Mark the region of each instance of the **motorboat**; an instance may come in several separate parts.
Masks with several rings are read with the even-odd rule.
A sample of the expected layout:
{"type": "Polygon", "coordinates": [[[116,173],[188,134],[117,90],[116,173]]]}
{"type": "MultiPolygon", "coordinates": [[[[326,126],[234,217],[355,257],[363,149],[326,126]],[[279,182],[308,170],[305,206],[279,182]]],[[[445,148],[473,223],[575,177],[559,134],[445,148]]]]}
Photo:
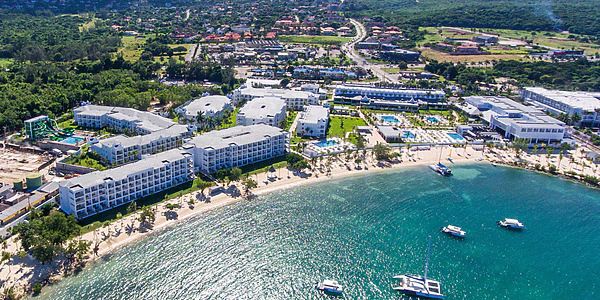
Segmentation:
{"type": "Polygon", "coordinates": [[[422,276],[418,275],[398,275],[393,278],[399,280],[399,283],[393,287],[393,289],[401,292],[406,295],[416,296],[419,297],[433,299],[444,299],[445,296],[441,293],[441,287],[439,282],[434,280],[428,279],[422,276]]]}
{"type": "Polygon", "coordinates": [[[427,277],[428,273],[430,253],[431,249],[431,237],[429,237],[425,266],[423,275],[413,275],[405,274],[392,277],[400,282],[392,286],[393,289],[406,295],[415,296],[423,298],[436,299],[444,299],[445,296],[441,293],[441,286],[440,282],[427,277]]]}
{"type": "Polygon", "coordinates": [[[321,282],[316,284],[315,288],[327,294],[334,295],[342,295],[343,293],[343,287],[337,281],[333,280],[325,280],[321,282]]]}
{"type": "Polygon", "coordinates": [[[501,220],[496,223],[500,226],[508,229],[519,230],[525,229],[525,227],[523,223],[516,219],[505,218],[504,220],[501,220]]]}
{"type": "Polygon", "coordinates": [[[460,238],[464,238],[466,236],[466,232],[459,227],[457,226],[451,225],[447,225],[441,229],[442,232],[452,236],[460,238]]]}
{"type": "Polygon", "coordinates": [[[430,168],[434,171],[444,176],[450,176],[452,175],[452,171],[451,169],[440,162],[441,163],[433,164],[435,165],[430,165],[430,168]]]}

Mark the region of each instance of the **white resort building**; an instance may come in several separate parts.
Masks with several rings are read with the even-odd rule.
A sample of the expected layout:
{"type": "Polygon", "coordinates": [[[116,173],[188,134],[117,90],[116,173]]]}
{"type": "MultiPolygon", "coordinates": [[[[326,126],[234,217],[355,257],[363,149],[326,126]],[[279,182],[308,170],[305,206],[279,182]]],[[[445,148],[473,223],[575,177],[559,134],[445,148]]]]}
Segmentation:
{"type": "Polygon", "coordinates": [[[472,115],[477,115],[493,129],[502,131],[505,138],[512,139],[518,138],[527,140],[531,143],[539,143],[556,144],[562,141],[566,132],[566,128],[564,123],[547,115],[541,110],[532,106],[526,106],[522,104],[505,97],[489,96],[473,96],[465,98],[465,105],[460,108],[468,112],[472,115]]]}
{"type": "Polygon", "coordinates": [[[209,132],[194,138],[188,143],[179,148],[144,157],[137,162],[104,171],[96,171],[71,179],[60,182],[59,186],[61,209],[68,214],[73,214],[76,218],[81,219],[153,194],[184,183],[190,181],[194,178],[194,172],[211,173],[224,168],[239,167],[263,161],[284,155],[289,149],[289,139],[288,132],[279,128],[261,124],[248,126],[238,126],[222,130],[209,132]]]}
{"type": "Polygon", "coordinates": [[[280,98],[274,97],[263,97],[261,98],[257,98],[247,102],[238,112],[236,121],[238,125],[245,125],[243,126],[258,124],[264,124],[277,127],[281,126],[284,122],[286,118],[286,102],[280,98]]]}
{"type": "Polygon", "coordinates": [[[334,99],[336,103],[341,103],[357,105],[366,99],[395,102],[419,102],[434,103],[443,102],[445,99],[445,93],[440,90],[428,90],[406,89],[384,88],[360,85],[337,85],[334,92],[334,99]]]}
{"type": "Polygon", "coordinates": [[[179,147],[183,142],[183,138],[191,136],[191,133],[186,126],[176,124],[171,120],[148,112],[144,112],[129,108],[112,107],[93,105],[85,105],[74,110],[74,119],[77,124],[84,127],[99,128],[107,127],[117,131],[141,135],[130,137],[121,135],[102,140],[91,146],[91,150],[99,155],[111,165],[117,165],[140,159],[142,155],[153,154],[179,147]]]}
{"type": "Polygon", "coordinates": [[[113,169],[85,174],[75,178],[59,182],[60,206],[65,213],[74,215],[78,219],[82,219],[156,193],[189,181],[194,178],[193,165],[193,158],[191,154],[178,148],[147,157],[140,161],[113,169]]]}
{"type": "Polygon", "coordinates": [[[232,93],[232,98],[234,103],[244,103],[256,98],[269,97],[277,97],[283,99],[286,103],[287,109],[294,110],[301,110],[308,105],[315,105],[319,104],[319,96],[310,92],[301,91],[284,89],[262,88],[243,87],[236,90],[232,93]]]}
{"type": "Polygon", "coordinates": [[[305,111],[300,113],[301,114],[298,120],[296,131],[298,135],[310,137],[321,138],[326,136],[327,128],[329,120],[329,109],[322,106],[310,105],[305,108],[305,111]]]}
{"type": "Polygon", "coordinates": [[[536,87],[526,87],[521,90],[520,94],[524,101],[529,102],[539,107],[544,110],[557,115],[563,113],[572,116],[577,115],[582,119],[576,124],[587,126],[596,127],[600,127],[600,92],[565,91],[553,90],[548,90],[544,88],[536,87]]]}
{"type": "Polygon", "coordinates": [[[130,108],[116,107],[93,105],[86,105],[74,109],[74,120],[79,126],[91,128],[103,128],[107,127],[120,132],[128,132],[142,134],[148,134],[152,132],[167,128],[176,123],[171,120],[149,112],[145,112],[130,108]]]}
{"type": "Polygon", "coordinates": [[[183,105],[175,109],[175,112],[188,121],[193,122],[197,122],[198,115],[200,115],[204,118],[209,118],[220,119],[224,116],[225,112],[232,110],[231,100],[227,96],[214,95],[210,95],[188,101],[183,105]]]}
{"type": "Polygon", "coordinates": [[[105,159],[108,164],[113,165],[118,165],[133,161],[142,159],[142,155],[147,155],[154,154],[179,147],[183,144],[183,138],[191,135],[187,127],[183,125],[174,125],[168,128],[150,133],[150,134],[131,137],[120,135],[104,139],[91,146],[91,150],[105,159]]]}
{"type": "Polygon", "coordinates": [[[230,128],[216,131],[212,131],[192,139],[184,148],[194,155],[195,171],[205,173],[213,173],[220,169],[244,166],[284,155],[288,151],[289,143],[289,135],[287,131],[279,128],[262,124],[246,126],[237,126],[230,128]]]}

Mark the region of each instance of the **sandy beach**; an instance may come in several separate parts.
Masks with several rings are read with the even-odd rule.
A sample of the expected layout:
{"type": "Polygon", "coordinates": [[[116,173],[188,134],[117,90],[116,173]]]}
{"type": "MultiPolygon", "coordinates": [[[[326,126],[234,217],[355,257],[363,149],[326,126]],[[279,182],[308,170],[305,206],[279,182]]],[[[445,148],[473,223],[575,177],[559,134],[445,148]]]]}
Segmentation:
{"type": "MultiPolygon", "coordinates": [[[[435,163],[440,159],[445,163],[450,164],[448,158],[455,163],[473,161],[504,163],[516,159],[512,151],[495,149],[491,152],[484,153],[471,147],[462,148],[438,147],[427,150],[411,151],[400,149],[399,161],[383,165],[378,163],[368,154],[366,161],[362,163],[358,169],[354,163],[347,163],[340,157],[330,165],[330,171],[314,169],[311,174],[296,174],[286,169],[278,169],[275,173],[278,178],[269,180],[266,173],[251,176],[258,182],[258,187],[252,190],[253,195],[261,195],[284,189],[352,176],[358,176],[366,174],[416,166],[424,166],[435,163]]],[[[97,246],[97,253],[88,255],[87,264],[120,248],[189,218],[239,201],[252,201],[244,197],[222,193],[210,198],[210,201],[199,201],[199,190],[168,201],[162,202],[152,206],[156,211],[156,219],[151,228],[144,228],[137,220],[138,214],[134,213],[115,221],[110,225],[85,234],[78,238],[92,242],[92,247],[97,246]],[[181,208],[173,210],[166,209],[169,203],[180,204],[181,208]],[[188,205],[191,199],[195,200],[194,205],[188,205]]],[[[15,256],[7,263],[0,268],[0,289],[15,287],[19,293],[26,293],[35,282],[59,281],[63,274],[57,270],[58,264],[42,265],[28,255],[22,258],[15,256]]],[[[13,237],[7,241],[6,252],[17,253],[20,246],[17,240],[13,237]]],[[[548,158],[539,156],[521,156],[532,164],[541,159],[552,161],[552,157],[548,158]]],[[[564,167],[561,164],[560,170],[566,170],[574,167],[565,159],[564,167]]],[[[239,191],[243,190],[241,184],[231,184],[236,186],[239,191]]],[[[593,174],[597,173],[599,169],[587,169],[593,174]]]]}

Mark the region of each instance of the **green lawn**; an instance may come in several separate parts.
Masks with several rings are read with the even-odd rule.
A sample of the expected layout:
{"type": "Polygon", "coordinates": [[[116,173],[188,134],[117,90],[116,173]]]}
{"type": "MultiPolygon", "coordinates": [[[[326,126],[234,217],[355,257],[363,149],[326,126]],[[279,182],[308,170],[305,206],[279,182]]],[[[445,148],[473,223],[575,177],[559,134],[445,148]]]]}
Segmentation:
{"type": "Polygon", "coordinates": [[[126,61],[130,61],[132,62],[138,60],[142,54],[144,45],[146,41],[146,37],[124,36],[121,38],[122,46],[118,49],[118,53],[121,53],[126,61]]]}
{"type": "Polygon", "coordinates": [[[224,129],[232,127],[236,125],[237,119],[237,115],[239,111],[240,108],[235,108],[234,110],[227,119],[223,120],[223,121],[218,128],[219,129],[224,129]]]}
{"type": "Polygon", "coordinates": [[[5,68],[6,68],[13,63],[13,59],[7,58],[0,58],[0,68],[4,69],[5,68]]]}
{"type": "Polygon", "coordinates": [[[279,41],[283,42],[292,43],[307,44],[330,45],[340,45],[349,42],[352,38],[348,37],[330,36],[320,36],[298,35],[283,35],[279,37],[279,41]]]}
{"type": "Polygon", "coordinates": [[[296,117],[298,113],[297,111],[289,111],[287,114],[287,115],[284,128],[285,130],[289,130],[292,125],[294,120],[296,117]]]}
{"type": "Polygon", "coordinates": [[[329,126],[327,132],[327,138],[333,137],[337,137],[344,138],[348,132],[353,132],[357,126],[363,126],[367,125],[363,119],[356,117],[331,116],[329,122],[329,126]]]}

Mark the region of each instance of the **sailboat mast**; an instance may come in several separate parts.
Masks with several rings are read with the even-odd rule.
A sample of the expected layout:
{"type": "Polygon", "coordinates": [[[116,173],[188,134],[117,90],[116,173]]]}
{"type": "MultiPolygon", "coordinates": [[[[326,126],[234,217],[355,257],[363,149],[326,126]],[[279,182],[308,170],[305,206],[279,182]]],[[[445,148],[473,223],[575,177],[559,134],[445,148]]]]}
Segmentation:
{"type": "Polygon", "coordinates": [[[431,236],[429,236],[428,241],[428,246],[427,250],[426,261],[424,271],[424,276],[423,276],[425,280],[427,279],[428,269],[429,262],[431,249],[431,236]]]}

